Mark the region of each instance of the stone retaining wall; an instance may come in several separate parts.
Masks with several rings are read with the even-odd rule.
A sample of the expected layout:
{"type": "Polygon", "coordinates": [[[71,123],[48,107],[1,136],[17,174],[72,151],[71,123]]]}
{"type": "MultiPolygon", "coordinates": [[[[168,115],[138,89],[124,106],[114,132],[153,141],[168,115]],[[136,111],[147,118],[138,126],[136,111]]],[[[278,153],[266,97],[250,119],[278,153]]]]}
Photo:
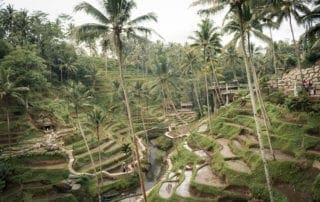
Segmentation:
{"type": "MultiPolygon", "coordinates": [[[[277,80],[272,80],[269,82],[269,86],[274,89],[278,89],[286,93],[287,94],[293,94],[293,91],[295,87],[295,85],[298,89],[302,87],[300,73],[299,69],[296,68],[285,74],[277,80]]],[[[320,96],[320,64],[318,64],[311,68],[303,69],[302,70],[303,77],[306,82],[310,82],[312,84],[311,87],[314,91],[315,95],[320,96]]]]}

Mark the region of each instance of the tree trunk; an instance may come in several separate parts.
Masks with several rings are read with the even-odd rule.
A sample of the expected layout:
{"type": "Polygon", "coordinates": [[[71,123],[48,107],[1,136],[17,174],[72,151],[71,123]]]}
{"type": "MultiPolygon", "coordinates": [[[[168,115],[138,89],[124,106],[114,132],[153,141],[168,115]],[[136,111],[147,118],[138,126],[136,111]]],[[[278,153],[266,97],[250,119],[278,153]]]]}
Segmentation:
{"type": "Polygon", "coordinates": [[[202,115],[202,110],[201,105],[199,99],[198,91],[195,84],[193,83],[194,92],[196,97],[196,101],[199,109],[200,116],[202,117],[203,113],[202,115]]]}
{"type": "Polygon", "coordinates": [[[163,84],[161,82],[161,90],[163,97],[163,106],[164,116],[166,116],[167,112],[167,101],[166,96],[164,90],[163,84]]]}
{"type": "Polygon", "coordinates": [[[269,146],[269,148],[274,160],[275,160],[275,156],[271,142],[270,136],[269,127],[271,124],[271,123],[267,114],[267,113],[261,93],[259,83],[257,78],[256,69],[253,62],[253,56],[252,51],[250,47],[250,36],[248,32],[247,34],[248,46],[249,58],[249,62],[250,64],[253,77],[254,84],[256,95],[258,100],[258,104],[260,107],[261,112],[264,126],[265,126],[267,138],[269,146]]]}
{"type": "Polygon", "coordinates": [[[271,46],[272,50],[273,64],[275,72],[276,77],[278,75],[278,71],[276,70],[278,70],[277,65],[275,51],[274,42],[273,38],[272,31],[271,27],[269,27],[270,36],[272,45],[271,46]]]}
{"type": "Polygon", "coordinates": [[[63,68],[61,68],[60,71],[60,80],[62,83],[63,77],[63,68]]]}
{"type": "MultiPolygon", "coordinates": [[[[298,68],[300,72],[301,84],[303,84],[303,78],[304,80],[301,67],[300,54],[299,48],[297,43],[295,39],[294,30],[293,32],[292,18],[290,13],[289,15],[289,23],[291,32],[294,45],[296,57],[297,57],[298,68]]],[[[304,89],[303,87],[302,89],[304,89]]]]}
{"type": "MultiPolygon", "coordinates": [[[[216,81],[213,82],[214,86],[214,89],[215,95],[213,94],[216,101],[215,100],[215,104],[214,108],[216,108],[216,110],[218,109],[218,105],[220,104],[222,105],[224,103],[222,98],[221,97],[221,91],[219,86],[219,82],[217,78],[216,79],[214,75],[213,77],[215,78],[212,78],[216,81]]],[[[217,111],[213,111],[216,112],[217,112],[217,111]]]]}
{"type": "Polygon", "coordinates": [[[270,127],[269,127],[271,124],[265,108],[264,101],[263,101],[261,93],[260,88],[257,77],[256,71],[252,61],[252,57],[250,57],[250,60],[253,77],[256,93],[258,100],[259,105],[260,105],[263,122],[264,126],[265,126],[267,138],[269,146],[269,148],[274,160],[276,160],[270,137],[270,127]]]}
{"type": "Polygon", "coordinates": [[[101,194],[100,196],[101,191],[100,189],[98,176],[95,165],[92,155],[92,154],[88,145],[88,143],[86,139],[85,135],[82,129],[79,119],[77,119],[78,125],[78,127],[80,131],[80,133],[84,141],[90,158],[92,166],[93,166],[96,180],[97,181],[98,197],[99,202],[101,202],[101,194]]]}
{"type": "Polygon", "coordinates": [[[107,77],[108,74],[108,59],[107,50],[105,53],[105,73],[107,77]]]}
{"type": "MultiPolygon", "coordinates": [[[[206,93],[207,109],[207,114],[208,112],[207,116],[209,116],[209,125],[210,127],[211,117],[210,108],[209,97],[208,86],[208,82],[207,73],[205,69],[205,81],[206,93]]],[[[204,64],[205,66],[207,62],[206,55],[206,46],[204,44],[203,50],[204,64]]]]}
{"type": "Polygon", "coordinates": [[[207,108],[207,112],[209,117],[209,122],[211,122],[211,117],[210,106],[209,99],[208,84],[207,78],[207,74],[205,71],[205,79],[206,93],[207,108]]]}
{"type": "MultiPolygon", "coordinates": [[[[8,101],[7,99],[9,98],[6,98],[6,104],[7,108],[6,111],[7,127],[8,137],[9,143],[9,147],[11,147],[11,135],[10,130],[11,132],[10,127],[10,115],[9,110],[8,101]]],[[[11,150],[10,148],[9,156],[11,157],[11,150]]]]}
{"type": "Polygon", "coordinates": [[[219,81],[217,76],[216,71],[214,67],[212,61],[211,63],[212,67],[213,75],[212,74],[215,84],[215,90],[217,94],[217,101],[222,105],[226,104],[225,103],[221,95],[221,90],[219,85],[219,81]]]}
{"type": "Polygon", "coordinates": [[[254,95],[253,87],[252,87],[250,71],[249,62],[245,47],[244,29],[243,27],[242,10],[241,5],[238,5],[238,14],[240,27],[241,43],[243,54],[245,64],[247,79],[252,107],[253,115],[256,127],[256,130],[259,142],[259,147],[262,160],[264,168],[266,179],[268,189],[270,200],[272,202],[273,202],[273,196],[271,183],[271,179],[269,174],[268,165],[266,160],[264,151],[264,147],[261,135],[261,129],[260,124],[258,120],[257,113],[256,103],[254,95]]]}
{"type": "Polygon", "coordinates": [[[103,182],[102,169],[101,152],[100,137],[99,131],[99,127],[100,126],[96,127],[96,131],[98,142],[98,152],[99,164],[100,180],[101,180],[99,184],[100,188],[101,191],[101,186],[103,182]]]}
{"type": "Polygon", "coordinates": [[[135,150],[135,155],[137,160],[138,170],[139,177],[140,183],[141,188],[144,199],[145,202],[147,202],[147,198],[145,189],[144,185],[144,181],[143,176],[141,170],[141,165],[138,148],[137,143],[137,138],[134,132],[133,124],[132,119],[130,107],[126,89],[123,76],[123,62],[122,47],[122,43],[120,37],[120,35],[116,33],[114,33],[114,41],[118,56],[119,64],[120,83],[122,87],[124,95],[128,118],[130,130],[131,136],[132,134],[135,150]]]}

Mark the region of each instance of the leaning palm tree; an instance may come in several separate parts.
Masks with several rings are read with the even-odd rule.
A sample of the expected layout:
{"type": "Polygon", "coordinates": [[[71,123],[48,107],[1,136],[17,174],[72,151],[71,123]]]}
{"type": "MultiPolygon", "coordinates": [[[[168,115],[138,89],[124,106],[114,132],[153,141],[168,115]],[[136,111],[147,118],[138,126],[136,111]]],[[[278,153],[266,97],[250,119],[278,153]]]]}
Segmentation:
{"type": "MultiPolygon", "coordinates": [[[[182,69],[180,70],[186,78],[190,77],[188,76],[195,78],[200,71],[199,65],[197,65],[198,63],[197,51],[193,49],[188,47],[185,54],[185,63],[182,64],[180,68],[182,69]]],[[[195,98],[198,108],[200,116],[201,118],[203,114],[199,96],[198,87],[197,89],[198,83],[198,79],[193,79],[189,78],[190,79],[192,83],[193,93],[195,94],[195,98]]]]}
{"type": "Polygon", "coordinates": [[[25,87],[17,87],[15,83],[10,81],[10,70],[7,70],[3,68],[0,68],[0,101],[4,101],[2,105],[5,109],[6,113],[7,125],[7,130],[8,134],[9,146],[11,146],[11,142],[10,125],[10,110],[9,103],[11,99],[14,99],[24,103],[22,93],[29,91],[29,88],[25,87]]]}
{"type": "Polygon", "coordinates": [[[276,54],[275,47],[272,30],[274,29],[278,29],[280,27],[280,23],[276,21],[273,21],[271,17],[269,15],[268,17],[268,12],[265,12],[261,18],[263,21],[263,26],[267,27],[269,30],[270,43],[269,43],[271,48],[272,54],[272,61],[274,69],[274,72],[276,76],[278,76],[277,59],[276,54]]]}
{"type": "MultiPolygon", "coordinates": [[[[101,109],[95,108],[92,112],[88,114],[88,119],[91,125],[94,127],[96,135],[98,142],[98,149],[99,167],[100,178],[101,182],[97,184],[100,186],[99,190],[101,190],[101,184],[103,181],[102,171],[101,158],[101,152],[100,139],[101,141],[100,132],[101,128],[104,123],[105,123],[106,119],[106,114],[101,109]]],[[[99,195],[101,194],[100,192],[99,195]]]]}
{"type": "MultiPolygon", "coordinates": [[[[204,66],[209,66],[210,68],[210,65],[208,65],[210,57],[209,58],[209,53],[214,54],[215,54],[221,50],[221,42],[220,35],[217,31],[217,30],[216,26],[215,28],[212,21],[211,21],[207,18],[206,18],[202,20],[200,24],[198,24],[199,30],[198,30],[194,32],[194,36],[189,37],[193,42],[191,45],[191,47],[202,50],[203,54],[203,61],[204,66]]],[[[207,111],[209,118],[210,116],[210,105],[209,100],[207,71],[204,71],[205,73],[206,91],[207,107],[207,111]]],[[[216,87],[215,86],[216,95],[219,96],[219,94],[216,87]]],[[[214,86],[219,85],[217,79],[215,79],[216,81],[214,86]]],[[[213,78],[217,78],[214,72],[213,70],[213,78]]],[[[216,107],[217,103],[215,103],[216,107]]]]}
{"type": "Polygon", "coordinates": [[[79,111],[82,107],[89,106],[88,100],[91,98],[91,91],[89,90],[80,82],[76,83],[71,81],[69,83],[68,81],[68,86],[66,90],[67,92],[67,98],[69,103],[74,107],[75,113],[77,120],[79,117],[79,111]]]}
{"type": "MultiPolygon", "coordinates": [[[[148,28],[141,25],[141,23],[149,21],[158,21],[154,13],[149,13],[138,17],[134,19],[131,19],[132,10],[137,6],[133,0],[100,0],[103,6],[103,10],[99,10],[89,3],[85,2],[79,4],[75,7],[75,11],[85,11],[89,15],[95,18],[98,22],[85,24],[78,27],[78,31],[84,33],[94,33],[93,37],[98,38],[104,37],[110,33],[112,37],[112,42],[114,46],[115,51],[118,58],[119,68],[119,73],[121,86],[123,90],[127,114],[129,122],[130,132],[133,138],[135,144],[137,140],[134,130],[131,113],[127,91],[123,76],[124,60],[123,47],[124,49],[124,43],[123,39],[126,37],[138,39],[142,38],[138,33],[152,34],[152,30],[148,28]]],[[[136,159],[138,163],[138,168],[139,176],[141,187],[145,201],[147,201],[141,168],[138,148],[135,146],[136,159]]]]}
{"type": "Polygon", "coordinates": [[[174,109],[175,108],[171,94],[171,92],[173,89],[177,90],[178,88],[179,79],[176,75],[174,71],[171,69],[166,57],[165,58],[165,53],[161,52],[159,52],[159,60],[157,65],[155,74],[156,78],[146,84],[149,88],[150,89],[150,93],[154,95],[157,95],[162,98],[163,115],[166,116],[171,105],[174,109]]]}
{"type": "MultiPolygon", "coordinates": [[[[69,82],[66,91],[67,95],[68,105],[70,104],[74,107],[76,115],[75,119],[77,128],[79,129],[81,135],[86,147],[87,151],[89,155],[92,166],[94,169],[94,173],[96,174],[96,168],[88,142],[82,127],[79,117],[79,111],[82,107],[87,106],[89,106],[88,100],[91,98],[90,93],[90,92],[82,83],[78,82],[79,83],[69,82]]],[[[99,183],[98,175],[96,175],[95,174],[98,192],[98,198],[99,202],[101,202],[100,188],[99,183]]]]}
{"type": "Polygon", "coordinates": [[[306,15],[306,14],[310,13],[310,9],[308,8],[307,1],[305,0],[289,0],[291,1],[284,0],[280,0],[278,1],[274,1],[273,6],[274,10],[273,12],[273,16],[277,18],[278,23],[282,23],[286,20],[290,21],[289,22],[292,38],[294,44],[295,50],[295,55],[297,59],[297,62],[298,68],[300,72],[301,84],[303,81],[303,76],[301,66],[301,60],[299,44],[297,42],[295,36],[292,22],[294,17],[297,23],[301,23],[302,21],[302,15],[306,15]]]}
{"type": "Polygon", "coordinates": [[[307,29],[305,33],[304,33],[302,37],[307,43],[308,48],[314,49],[319,48],[320,44],[320,21],[319,23],[320,15],[320,1],[318,0],[313,2],[311,12],[303,16],[303,20],[307,25],[307,29]]]}
{"type": "MultiPolygon", "coordinates": [[[[256,73],[256,69],[253,63],[253,53],[254,47],[251,42],[252,36],[261,40],[268,43],[270,42],[270,38],[262,33],[263,24],[260,23],[260,19],[254,17],[253,10],[247,5],[243,5],[243,31],[247,44],[247,50],[252,73],[254,87],[255,87],[258,103],[261,108],[261,112],[263,119],[264,126],[265,126],[270,150],[275,160],[275,157],[272,146],[271,142],[269,128],[270,124],[269,118],[266,111],[264,102],[262,98],[258,81],[256,73]]],[[[227,17],[228,22],[225,26],[224,29],[226,32],[233,33],[234,37],[231,43],[235,44],[240,41],[241,43],[241,27],[239,23],[235,14],[234,14],[227,17]]]]}
{"type": "Polygon", "coordinates": [[[265,155],[263,142],[261,134],[262,130],[259,122],[256,103],[255,96],[252,84],[251,69],[251,65],[245,43],[246,41],[245,29],[244,24],[245,24],[244,19],[244,7],[248,5],[250,2],[249,0],[245,1],[225,0],[196,0],[193,4],[194,6],[199,5],[209,5],[210,7],[206,9],[200,10],[201,13],[214,14],[218,11],[220,11],[227,6],[229,10],[226,15],[234,14],[238,17],[236,19],[240,27],[240,35],[241,47],[246,70],[248,86],[249,89],[252,108],[254,121],[255,121],[256,130],[259,142],[259,147],[262,160],[264,168],[270,200],[272,202],[273,202],[273,196],[272,191],[271,180],[269,172],[268,165],[265,155]]]}

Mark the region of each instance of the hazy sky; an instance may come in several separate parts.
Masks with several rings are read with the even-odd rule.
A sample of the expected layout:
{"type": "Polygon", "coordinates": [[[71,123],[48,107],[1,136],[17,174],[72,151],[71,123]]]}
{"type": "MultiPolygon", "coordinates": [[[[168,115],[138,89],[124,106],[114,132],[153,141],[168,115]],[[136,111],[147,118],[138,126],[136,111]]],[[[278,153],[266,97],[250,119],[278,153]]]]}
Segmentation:
{"type": "MultiPolygon", "coordinates": [[[[134,12],[134,17],[149,12],[155,12],[158,17],[158,23],[154,23],[147,25],[154,29],[164,38],[166,42],[177,42],[184,43],[196,28],[201,18],[197,14],[197,8],[189,7],[193,0],[136,0],[137,8],[134,12]]],[[[83,0],[4,0],[5,3],[13,4],[16,9],[20,9],[21,8],[32,11],[39,10],[49,14],[50,19],[55,19],[59,14],[64,13],[73,16],[75,23],[79,24],[92,21],[87,17],[85,13],[81,12],[75,13],[73,11],[74,6],[83,0]]],[[[280,30],[274,32],[274,38],[277,40],[290,40],[291,38],[289,26],[287,23],[282,25],[280,30]]],[[[210,18],[213,19],[218,26],[222,26],[222,16],[214,16],[210,18]]],[[[99,8],[99,0],[85,0],[99,8]]],[[[298,36],[302,33],[302,28],[298,28],[297,25],[293,25],[298,36]]],[[[228,41],[228,37],[224,36],[224,42],[228,41]]]]}

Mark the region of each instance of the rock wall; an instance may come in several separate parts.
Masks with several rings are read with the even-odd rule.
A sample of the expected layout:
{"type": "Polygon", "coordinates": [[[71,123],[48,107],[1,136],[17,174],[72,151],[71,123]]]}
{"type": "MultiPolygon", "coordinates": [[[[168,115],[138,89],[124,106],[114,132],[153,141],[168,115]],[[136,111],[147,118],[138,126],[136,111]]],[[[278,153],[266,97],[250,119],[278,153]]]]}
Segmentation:
{"type": "MultiPolygon", "coordinates": [[[[295,87],[295,85],[298,89],[302,87],[300,73],[300,71],[296,68],[285,74],[277,80],[272,80],[269,82],[269,86],[274,89],[278,89],[286,93],[287,94],[293,94],[293,91],[295,87]]],[[[320,64],[318,64],[311,68],[303,69],[302,70],[303,77],[306,82],[309,82],[313,85],[311,87],[313,88],[316,95],[320,95],[320,64]]]]}

